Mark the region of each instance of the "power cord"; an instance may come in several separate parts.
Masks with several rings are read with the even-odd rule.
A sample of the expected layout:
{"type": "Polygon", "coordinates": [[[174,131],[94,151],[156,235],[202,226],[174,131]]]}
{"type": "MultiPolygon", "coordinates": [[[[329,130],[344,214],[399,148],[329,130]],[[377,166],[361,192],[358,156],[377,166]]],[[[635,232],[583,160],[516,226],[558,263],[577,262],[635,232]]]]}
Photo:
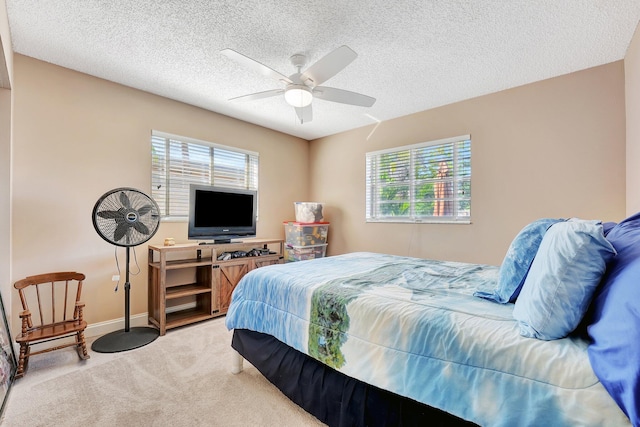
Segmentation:
{"type": "MultiPolygon", "coordinates": [[[[117,254],[117,246],[115,246],[114,249],[114,254],[118,275],[118,280],[114,289],[114,293],[118,291],[121,278],[121,271],[120,269],[119,262],[117,254]]],[[[135,249],[135,247],[133,247],[133,252],[135,264],[137,268],[137,272],[131,272],[130,270],[129,274],[134,276],[140,274],[141,270],[137,259],[137,255],[135,249]]]]}
{"type": "Polygon", "coordinates": [[[130,275],[138,275],[141,271],[140,267],[138,263],[135,247],[133,247],[133,252],[135,264],[137,268],[137,272],[130,272],[130,275]]]}
{"type": "Polygon", "coordinates": [[[114,292],[117,292],[118,290],[119,285],[120,281],[120,276],[121,278],[119,263],[117,255],[117,246],[114,246],[114,255],[117,269],[118,273],[118,280],[115,287],[114,292]]]}

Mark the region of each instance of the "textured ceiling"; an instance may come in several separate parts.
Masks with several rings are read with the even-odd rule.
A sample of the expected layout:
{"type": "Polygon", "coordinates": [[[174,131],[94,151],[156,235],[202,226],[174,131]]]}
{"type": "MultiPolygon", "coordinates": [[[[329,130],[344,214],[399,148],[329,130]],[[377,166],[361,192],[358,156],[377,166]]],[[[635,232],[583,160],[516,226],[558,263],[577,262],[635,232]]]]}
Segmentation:
{"type": "Polygon", "coordinates": [[[520,85],[623,59],[640,17],[640,0],[399,0],[335,0],[313,1],[273,0],[225,1],[203,0],[6,0],[14,52],[200,107],[309,140],[520,85]],[[232,97],[283,87],[282,83],[250,71],[219,53],[224,48],[232,48],[288,76],[296,71],[288,57],[303,52],[311,64],[343,44],[359,53],[355,61],[323,85],[367,94],[378,101],[370,108],[343,105],[318,99],[313,101],[313,122],[300,124],[293,109],[280,97],[244,102],[227,101],[232,97]]]}

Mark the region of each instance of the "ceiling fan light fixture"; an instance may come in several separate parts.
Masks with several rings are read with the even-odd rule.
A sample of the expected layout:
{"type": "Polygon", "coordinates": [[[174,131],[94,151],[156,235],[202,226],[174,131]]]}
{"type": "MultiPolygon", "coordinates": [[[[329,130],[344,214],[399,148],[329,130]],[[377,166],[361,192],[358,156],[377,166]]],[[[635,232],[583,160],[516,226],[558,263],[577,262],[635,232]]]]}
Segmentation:
{"type": "Polygon", "coordinates": [[[285,90],[284,96],[286,102],[290,105],[294,107],[301,108],[305,107],[311,104],[313,97],[311,89],[305,85],[290,84],[285,90]]]}

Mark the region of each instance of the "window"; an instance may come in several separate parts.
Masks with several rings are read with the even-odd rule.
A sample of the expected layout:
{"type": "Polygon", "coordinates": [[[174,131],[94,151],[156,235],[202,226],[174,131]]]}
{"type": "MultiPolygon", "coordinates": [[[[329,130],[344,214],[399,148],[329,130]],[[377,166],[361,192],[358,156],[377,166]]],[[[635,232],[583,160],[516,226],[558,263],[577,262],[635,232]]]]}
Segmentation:
{"type": "Polygon", "coordinates": [[[184,219],[188,218],[189,198],[189,184],[193,183],[213,185],[234,188],[257,190],[258,186],[258,153],[159,132],[153,130],[151,138],[152,168],[152,196],[159,206],[163,218],[184,219]]]}
{"type": "Polygon", "coordinates": [[[471,184],[471,140],[469,135],[368,153],[366,157],[366,222],[456,222],[469,223],[471,212],[470,188],[471,184]]]}

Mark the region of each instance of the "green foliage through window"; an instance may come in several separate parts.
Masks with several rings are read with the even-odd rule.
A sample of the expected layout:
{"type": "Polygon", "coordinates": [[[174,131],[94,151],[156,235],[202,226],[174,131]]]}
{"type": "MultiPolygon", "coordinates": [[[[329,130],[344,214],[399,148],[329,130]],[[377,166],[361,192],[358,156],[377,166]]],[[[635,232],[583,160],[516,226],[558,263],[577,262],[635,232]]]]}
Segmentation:
{"type": "Polygon", "coordinates": [[[367,221],[432,222],[469,221],[471,214],[471,142],[470,135],[386,150],[366,153],[366,209],[367,221]]]}

